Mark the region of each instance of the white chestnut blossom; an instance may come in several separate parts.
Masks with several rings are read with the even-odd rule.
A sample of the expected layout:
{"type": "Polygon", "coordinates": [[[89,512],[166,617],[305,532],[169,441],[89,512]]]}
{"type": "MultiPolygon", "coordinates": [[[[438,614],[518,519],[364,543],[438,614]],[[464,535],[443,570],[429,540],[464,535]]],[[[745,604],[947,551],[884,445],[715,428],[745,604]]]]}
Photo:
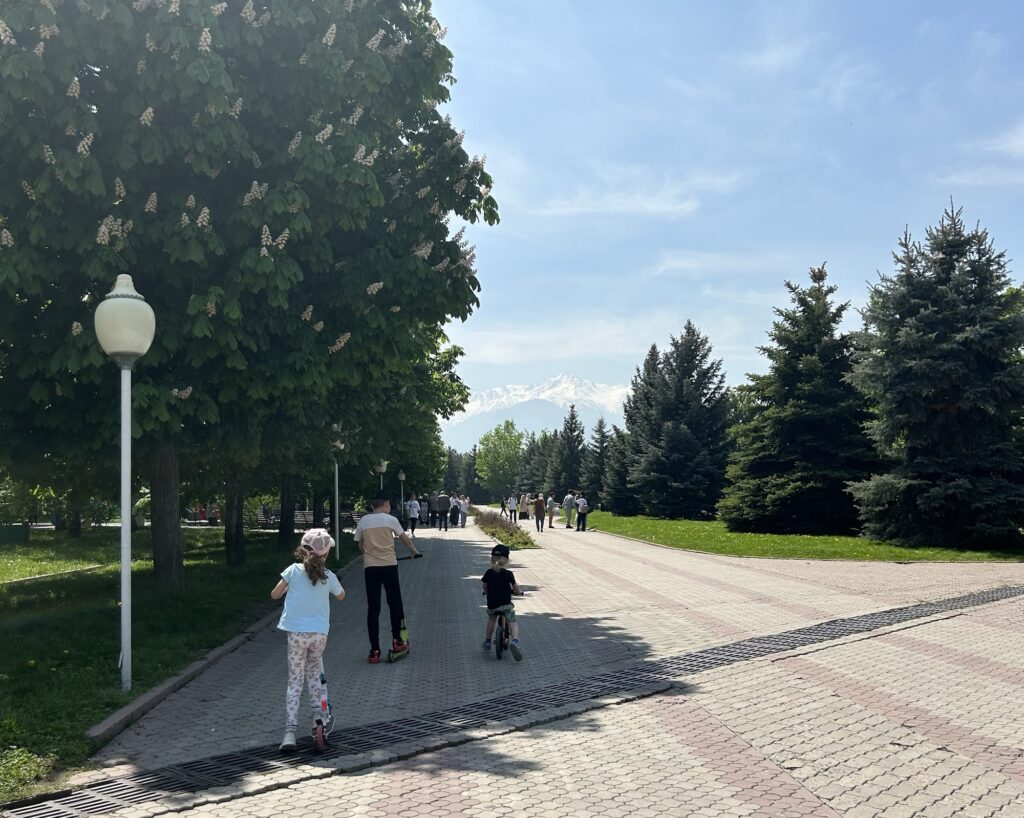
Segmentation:
{"type": "Polygon", "coordinates": [[[274,245],[277,249],[282,250],[284,249],[290,236],[290,232],[288,228],[285,228],[283,231],[274,242],[274,245]]]}
{"type": "Polygon", "coordinates": [[[182,212],[181,217],[181,226],[184,228],[190,225],[191,221],[187,213],[182,212]]]}
{"type": "Polygon", "coordinates": [[[115,198],[118,200],[124,199],[126,195],[126,190],[123,182],[120,177],[116,177],[114,184],[115,198]]]}
{"type": "Polygon", "coordinates": [[[17,44],[16,40],[13,35],[12,31],[4,21],[0,19],[0,44],[9,45],[13,46],[17,44]]]}
{"type": "Polygon", "coordinates": [[[383,282],[374,282],[369,285],[366,290],[368,295],[373,296],[377,294],[384,286],[383,282]]]}
{"type": "Polygon", "coordinates": [[[132,220],[124,221],[109,215],[102,220],[98,230],[96,240],[98,244],[106,246],[110,244],[112,240],[125,238],[133,228],[133,224],[132,220]]]}
{"type": "Polygon", "coordinates": [[[76,336],[81,335],[83,331],[83,327],[80,322],[74,321],[71,326],[71,335],[76,336]]]}
{"type": "Polygon", "coordinates": [[[40,27],[40,36],[42,40],[49,40],[59,35],[60,31],[57,25],[44,25],[40,27]]]}
{"type": "Polygon", "coordinates": [[[49,145],[43,145],[43,152],[44,160],[47,164],[51,165],[55,164],[55,156],[52,149],[49,145]]]}
{"type": "Polygon", "coordinates": [[[262,167],[262,163],[259,156],[255,150],[253,150],[251,155],[251,159],[254,167],[258,169],[262,167]]]}
{"type": "Polygon", "coordinates": [[[217,314],[217,307],[215,302],[211,299],[206,303],[205,309],[207,316],[211,318],[217,314]]]}
{"type": "Polygon", "coordinates": [[[35,192],[28,182],[23,179],[21,183],[23,191],[27,197],[32,201],[36,201],[36,196],[35,192]]]}
{"type": "Polygon", "coordinates": [[[334,343],[327,348],[331,354],[335,354],[343,348],[347,344],[351,337],[351,332],[345,332],[338,336],[334,343]]]}
{"type": "Polygon", "coordinates": [[[151,192],[144,207],[144,212],[149,213],[156,213],[158,204],[157,192],[151,192]]]}
{"type": "Polygon", "coordinates": [[[157,44],[153,38],[152,38],[151,34],[147,32],[145,36],[145,47],[147,51],[152,52],[156,52],[158,48],[157,44]]]}
{"type": "Polygon", "coordinates": [[[253,180],[251,187],[247,193],[243,196],[243,206],[248,206],[254,201],[263,199],[269,188],[267,183],[260,184],[257,180],[253,180]]]}
{"type": "Polygon", "coordinates": [[[13,236],[8,229],[2,228],[0,231],[0,246],[9,248],[14,246],[14,240],[13,236]]]}
{"type": "Polygon", "coordinates": [[[465,179],[461,179],[455,184],[454,188],[455,194],[462,195],[465,189],[467,182],[465,179]]]}
{"type": "Polygon", "coordinates": [[[265,247],[269,246],[273,244],[273,239],[269,228],[267,225],[263,225],[261,232],[261,245],[265,247]]]}
{"type": "Polygon", "coordinates": [[[230,116],[235,119],[238,119],[242,111],[243,105],[243,99],[240,97],[236,99],[236,100],[232,106],[230,112],[230,116]]]}
{"type": "Polygon", "coordinates": [[[444,272],[448,267],[450,263],[450,259],[446,257],[438,264],[433,266],[432,269],[437,272],[444,272]]]}
{"type": "Polygon", "coordinates": [[[424,260],[429,257],[433,247],[433,242],[428,240],[422,242],[414,247],[412,250],[412,254],[424,260]]]}
{"type": "Polygon", "coordinates": [[[56,9],[52,1],[53,0],[40,0],[40,4],[45,8],[52,14],[56,15],[56,9]]]}
{"type": "Polygon", "coordinates": [[[331,23],[331,24],[324,35],[321,42],[327,47],[331,47],[334,43],[337,31],[337,27],[335,23],[331,23]]]}
{"type": "Polygon", "coordinates": [[[288,149],[288,155],[293,157],[300,144],[302,139],[302,131],[298,131],[295,135],[289,144],[288,149]]]}
{"type": "Polygon", "coordinates": [[[172,396],[181,400],[187,400],[192,393],[194,387],[190,386],[183,389],[174,388],[169,391],[172,396]]]}
{"type": "Polygon", "coordinates": [[[369,50],[373,51],[377,50],[385,35],[384,29],[379,29],[367,43],[366,46],[369,50]]]}
{"type": "Polygon", "coordinates": [[[180,13],[180,0],[170,0],[168,11],[170,14],[179,15],[180,13]]]}
{"type": "Polygon", "coordinates": [[[211,6],[211,10],[215,16],[219,16],[226,11],[227,7],[227,2],[221,2],[211,6]]]}
{"type": "Polygon", "coordinates": [[[33,53],[40,58],[43,57],[45,50],[45,44],[42,40],[33,48],[33,53]]]}
{"type": "Polygon", "coordinates": [[[211,226],[211,222],[210,211],[208,207],[203,207],[196,220],[196,223],[198,227],[204,230],[209,230],[211,226]]]}
{"type": "Polygon", "coordinates": [[[253,0],[248,0],[239,15],[248,23],[253,24],[256,20],[256,15],[254,9],[253,0]]]}
{"type": "Polygon", "coordinates": [[[316,323],[311,327],[317,332],[321,332],[324,327],[324,322],[325,321],[321,320],[316,323]]]}
{"type": "Polygon", "coordinates": [[[196,200],[194,195],[190,194],[186,201],[186,206],[189,210],[196,208],[196,200]]]}
{"type": "Polygon", "coordinates": [[[389,308],[391,313],[398,313],[401,311],[401,307],[397,305],[394,305],[389,308]]]}
{"type": "Polygon", "coordinates": [[[364,107],[358,104],[352,115],[346,120],[347,124],[354,127],[360,120],[364,112],[364,107]]]}
{"type": "Polygon", "coordinates": [[[145,59],[140,59],[137,63],[136,70],[138,75],[141,75],[145,71],[147,63],[145,59]]]}
{"type": "Polygon", "coordinates": [[[209,28],[204,28],[201,33],[198,45],[198,50],[203,53],[210,53],[212,44],[212,36],[209,28]]]}
{"type": "Polygon", "coordinates": [[[333,133],[334,127],[332,124],[327,124],[315,137],[316,141],[321,144],[325,143],[333,133]]]}
{"type": "Polygon", "coordinates": [[[80,94],[80,84],[78,78],[75,76],[67,88],[66,95],[73,98],[79,98],[80,94]]]}
{"type": "Polygon", "coordinates": [[[421,199],[425,198],[430,192],[431,188],[430,186],[425,186],[417,191],[417,197],[421,199]]]}
{"type": "Polygon", "coordinates": [[[265,25],[271,20],[271,16],[270,12],[264,12],[256,22],[252,24],[254,28],[258,28],[265,25]]]}
{"type": "Polygon", "coordinates": [[[140,116],[140,124],[145,127],[148,127],[152,125],[154,118],[154,111],[152,107],[148,107],[140,116]]]}
{"type": "Polygon", "coordinates": [[[84,158],[88,157],[90,154],[91,148],[95,138],[93,133],[88,133],[79,143],[76,149],[77,153],[84,158]]]}
{"type": "Polygon", "coordinates": [[[306,321],[310,321],[312,317],[313,309],[313,305],[309,303],[301,315],[301,320],[306,321]]]}

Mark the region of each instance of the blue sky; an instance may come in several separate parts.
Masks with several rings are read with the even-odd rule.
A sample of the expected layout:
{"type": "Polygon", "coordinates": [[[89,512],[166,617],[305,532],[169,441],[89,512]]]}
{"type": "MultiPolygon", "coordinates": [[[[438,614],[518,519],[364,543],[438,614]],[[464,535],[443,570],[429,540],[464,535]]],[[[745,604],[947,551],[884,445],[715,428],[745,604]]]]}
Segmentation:
{"type": "MultiPolygon", "coordinates": [[[[859,308],[878,270],[891,270],[891,254],[905,225],[920,238],[953,197],[970,222],[980,221],[1012,259],[1024,259],[1024,8],[1019,3],[887,2],[659,2],[435,0],[434,7],[455,56],[456,83],[448,112],[467,133],[466,149],[487,156],[503,221],[497,228],[471,227],[482,287],[481,306],[467,323],[452,325],[449,336],[467,351],[459,372],[474,391],[511,383],[534,383],[561,372],[608,383],[627,382],[652,341],[662,345],[690,318],[709,336],[732,384],[765,367],[756,351],[772,321],[772,307],[787,303],[782,280],[805,281],[808,267],[826,261],[841,298],[859,308]]],[[[848,324],[860,322],[852,308],[848,324]]]]}

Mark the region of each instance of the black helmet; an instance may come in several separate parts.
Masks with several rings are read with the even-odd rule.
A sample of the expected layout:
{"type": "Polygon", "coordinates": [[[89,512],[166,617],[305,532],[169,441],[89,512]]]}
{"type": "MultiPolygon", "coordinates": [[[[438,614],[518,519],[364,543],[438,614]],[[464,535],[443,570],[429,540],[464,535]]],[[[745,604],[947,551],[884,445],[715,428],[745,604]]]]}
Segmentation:
{"type": "Polygon", "coordinates": [[[508,547],[501,543],[497,543],[491,551],[491,559],[493,561],[499,558],[509,559],[510,551],[508,547]]]}

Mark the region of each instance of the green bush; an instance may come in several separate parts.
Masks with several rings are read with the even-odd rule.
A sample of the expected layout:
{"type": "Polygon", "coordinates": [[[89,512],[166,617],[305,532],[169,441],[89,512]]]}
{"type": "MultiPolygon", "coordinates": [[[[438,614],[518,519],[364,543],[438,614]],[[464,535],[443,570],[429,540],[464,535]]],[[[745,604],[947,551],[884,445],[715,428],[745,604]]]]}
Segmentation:
{"type": "Polygon", "coordinates": [[[519,550],[539,547],[530,534],[499,514],[484,508],[474,506],[472,509],[477,525],[489,535],[506,545],[511,550],[519,550]]]}

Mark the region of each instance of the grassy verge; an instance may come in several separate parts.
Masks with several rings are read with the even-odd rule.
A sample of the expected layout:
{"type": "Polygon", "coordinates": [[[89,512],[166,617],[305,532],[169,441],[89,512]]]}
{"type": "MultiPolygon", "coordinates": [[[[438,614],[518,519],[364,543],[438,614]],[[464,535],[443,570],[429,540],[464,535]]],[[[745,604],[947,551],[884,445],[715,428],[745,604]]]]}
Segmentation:
{"type": "Polygon", "coordinates": [[[478,507],[474,507],[474,513],[476,522],[486,533],[508,546],[510,550],[519,550],[540,547],[528,533],[497,513],[478,507]]]}
{"type": "MultiPolygon", "coordinates": [[[[124,704],[179,671],[211,649],[235,635],[273,607],[268,594],[292,556],[276,546],[276,534],[254,532],[247,535],[247,565],[230,569],[224,562],[223,529],[186,529],[183,533],[185,544],[184,593],[159,595],[153,586],[149,531],[133,535],[133,692],[121,693],[117,663],[120,647],[117,563],[90,572],[48,578],[0,587],[0,723],[0,803],[39,791],[53,788],[55,775],[83,766],[96,747],[85,738],[84,731],[124,704]]],[[[93,547],[117,552],[118,529],[109,529],[88,535],[93,547]]],[[[58,556],[77,555],[81,543],[54,537],[50,546],[58,556]]],[[[349,536],[342,537],[341,563],[357,553],[349,536]]]]}
{"type": "Polygon", "coordinates": [[[708,552],[725,555],[803,559],[833,559],[867,561],[949,561],[956,562],[979,561],[1022,561],[1024,554],[1005,552],[922,547],[918,548],[905,547],[856,537],[729,533],[722,522],[704,522],[684,520],[666,520],[643,517],[618,517],[606,512],[592,512],[588,518],[588,527],[681,549],[708,552]]]}
{"type": "Polygon", "coordinates": [[[35,530],[31,532],[29,544],[24,544],[0,546],[0,583],[45,574],[73,570],[100,564],[109,564],[119,561],[119,529],[106,528],[83,531],[82,536],[74,540],[68,538],[67,533],[48,530],[35,530]]]}

